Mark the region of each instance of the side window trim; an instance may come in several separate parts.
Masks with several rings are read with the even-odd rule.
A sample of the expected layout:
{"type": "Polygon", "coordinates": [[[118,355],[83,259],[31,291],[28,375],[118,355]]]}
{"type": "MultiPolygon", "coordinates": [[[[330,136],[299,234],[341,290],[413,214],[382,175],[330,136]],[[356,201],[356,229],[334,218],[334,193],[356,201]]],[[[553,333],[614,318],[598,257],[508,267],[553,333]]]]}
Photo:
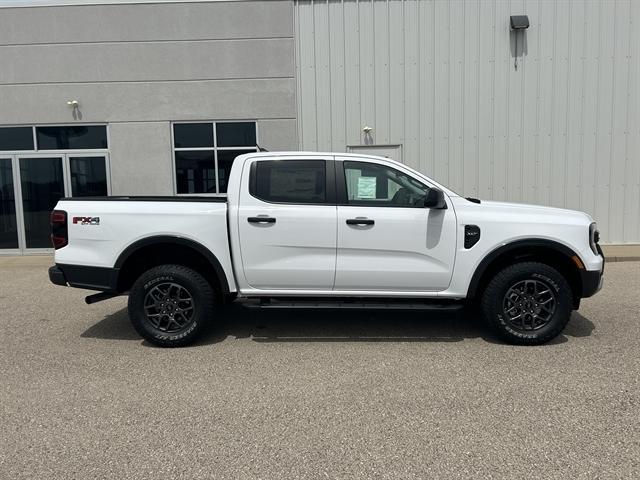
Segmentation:
{"type": "Polygon", "coordinates": [[[249,183],[249,193],[252,197],[269,204],[296,205],[336,205],[336,161],[324,158],[316,159],[298,159],[301,160],[323,160],[325,163],[325,184],[326,198],[325,202],[309,203],[285,202],[279,202],[262,198],[256,195],[257,185],[257,164],[262,161],[274,161],[271,157],[252,161],[250,166],[249,183]]]}
{"type": "MultiPolygon", "coordinates": [[[[359,203],[349,202],[347,192],[345,168],[345,160],[335,160],[336,178],[337,205],[339,206],[389,208],[426,208],[421,206],[388,205],[377,205],[367,202],[359,203]]],[[[377,165],[392,169],[421,183],[425,188],[430,189],[433,187],[414,177],[394,168],[394,167],[387,165],[364,161],[348,159],[349,162],[358,163],[377,165]]]]}

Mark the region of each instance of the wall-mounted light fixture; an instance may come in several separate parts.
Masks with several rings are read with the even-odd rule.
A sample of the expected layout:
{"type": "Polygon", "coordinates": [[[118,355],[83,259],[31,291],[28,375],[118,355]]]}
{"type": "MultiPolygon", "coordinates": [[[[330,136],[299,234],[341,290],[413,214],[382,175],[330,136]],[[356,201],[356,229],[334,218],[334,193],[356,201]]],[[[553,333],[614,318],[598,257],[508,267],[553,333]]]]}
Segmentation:
{"type": "Polygon", "coordinates": [[[511,30],[527,29],[530,25],[529,20],[527,15],[516,15],[510,17],[511,30]]]}
{"type": "Polygon", "coordinates": [[[510,26],[512,31],[514,31],[515,39],[514,67],[517,71],[518,63],[517,65],[518,51],[518,41],[519,31],[522,31],[522,35],[524,36],[524,30],[528,29],[530,25],[529,19],[527,15],[515,15],[510,17],[510,26]]]}
{"type": "Polygon", "coordinates": [[[77,100],[69,100],[68,99],[67,104],[72,110],[72,114],[74,119],[77,120],[81,120],[82,118],[82,114],[80,111],[80,102],[77,100]]]}
{"type": "Polygon", "coordinates": [[[374,129],[372,127],[365,124],[362,129],[363,135],[363,144],[366,145],[370,145],[374,143],[374,141],[372,133],[374,129]]]}

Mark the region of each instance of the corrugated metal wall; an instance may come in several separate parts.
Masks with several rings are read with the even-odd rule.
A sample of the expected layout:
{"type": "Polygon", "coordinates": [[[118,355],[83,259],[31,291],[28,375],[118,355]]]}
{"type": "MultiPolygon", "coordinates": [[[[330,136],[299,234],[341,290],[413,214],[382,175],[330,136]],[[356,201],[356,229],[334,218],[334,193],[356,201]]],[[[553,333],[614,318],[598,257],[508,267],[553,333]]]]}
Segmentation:
{"type": "Polygon", "coordinates": [[[295,11],[298,127],[302,149],[346,151],[347,146],[365,144],[362,127],[369,124],[374,129],[368,142],[379,144],[401,144],[403,161],[467,196],[543,204],[585,210],[597,218],[606,243],[640,243],[640,61],[640,0],[419,0],[315,1],[297,0],[295,11]],[[514,68],[514,34],[509,31],[509,16],[527,14],[532,25],[518,40],[518,69],[514,68]]]}

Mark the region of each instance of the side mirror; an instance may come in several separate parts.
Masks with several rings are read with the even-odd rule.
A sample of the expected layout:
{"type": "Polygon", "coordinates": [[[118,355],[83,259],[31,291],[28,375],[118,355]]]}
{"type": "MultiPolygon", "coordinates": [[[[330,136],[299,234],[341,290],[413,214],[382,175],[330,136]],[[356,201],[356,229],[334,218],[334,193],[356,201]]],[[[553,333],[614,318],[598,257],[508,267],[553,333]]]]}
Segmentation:
{"type": "Polygon", "coordinates": [[[424,205],[426,208],[439,209],[446,209],[447,207],[444,194],[441,190],[434,188],[429,188],[426,195],[424,205]]]}

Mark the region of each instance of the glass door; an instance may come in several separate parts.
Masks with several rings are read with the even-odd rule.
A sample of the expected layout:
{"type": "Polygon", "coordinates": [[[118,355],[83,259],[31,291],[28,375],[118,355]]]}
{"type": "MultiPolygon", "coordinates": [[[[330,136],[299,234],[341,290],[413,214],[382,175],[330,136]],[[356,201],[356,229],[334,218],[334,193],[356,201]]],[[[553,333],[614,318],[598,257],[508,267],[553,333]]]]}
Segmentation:
{"type": "Polygon", "coordinates": [[[109,157],[104,153],[77,152],[79,153],[24,154],[0,155],[0,254],[39,253],[51,252],[49,216],[59,199],[66,197],[108,196],[110,192],[109,157]]]}
{"type": "Polygon", "coordinates": [[[18,224],[16,202],[14,183],[14,170],[12,164],[12,158],[0,158],[0,251],[5,252],[11,252],[19,248],[18,224]]]}
{"type": "Polygon", "coordinates": [[[63,156],[19,157],[20,190],[25,242],[24,248],[28,250],[41,249],[51,250],[49,217],[51,212],[60,198],[65,197],[65,190],[63,156]]]}

